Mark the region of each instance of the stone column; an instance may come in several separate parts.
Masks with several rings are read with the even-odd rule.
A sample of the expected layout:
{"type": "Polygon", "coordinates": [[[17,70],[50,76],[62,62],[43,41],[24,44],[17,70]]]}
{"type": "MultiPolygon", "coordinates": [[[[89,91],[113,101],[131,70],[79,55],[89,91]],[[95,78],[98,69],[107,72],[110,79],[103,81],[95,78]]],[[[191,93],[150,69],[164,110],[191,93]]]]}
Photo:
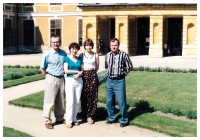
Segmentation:
{"type": "Polygon", "coordinates": [[[183,16],[183,32],[182,53],[182,57],[185,58],[197,58],[197,16],[183,16]]]}
{"type": "Polygon", "coordinates": [[[149,44],[150,42],[149,47],[149,57],[163,57],[163,43],[164,45],[163,40],[163,16],[150,16],[150,35],[149,44]]]}
{"type": "Polygon", "coordinates": [[[123,52],[129,53],[128,50],[129,45],[128,42],[128,16],[115,16],[115,37],[119,39],[120,43],[120,50],[125,51],[123,52]]]}
{"type": "Polygon", "coordinates": [[[84,16],[82,19],[83,29],[83,33],[82,38],[83,36],[83,41],[87,38],[89,38],[93,40],[94,46],[93,50],[94,52],[98,52],[98,47],[97,42],[98,44],[97,29],[97,17],[95,16],[84,16]]]}

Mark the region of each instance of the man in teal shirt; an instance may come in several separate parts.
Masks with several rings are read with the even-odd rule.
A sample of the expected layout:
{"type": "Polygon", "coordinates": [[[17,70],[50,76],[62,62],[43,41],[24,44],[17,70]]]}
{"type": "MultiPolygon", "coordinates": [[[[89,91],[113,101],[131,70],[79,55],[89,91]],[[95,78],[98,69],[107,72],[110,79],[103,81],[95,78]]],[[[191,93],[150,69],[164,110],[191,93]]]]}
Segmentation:
{"type": "Polygon", "coordinates": [[[56,119],[56,123],[59,124],[65,123],[63,110],[64,110],[65,89],[64,76],[64,69],[63,67],[64,63],[64,59],[67,55],[65,51],[60,49],[61,42],[61,38],[57,35],[53,35],[51,38],[51,43],[52,49],[44,53],[41,62],[40,69],[42,73],[46,78],[45,79],[44,101],[43,108],[43,115],[45,123],[45,127],[48,129],[53,129],[51,117],[51,108],[54,104],[54,114],[56,119]]]}

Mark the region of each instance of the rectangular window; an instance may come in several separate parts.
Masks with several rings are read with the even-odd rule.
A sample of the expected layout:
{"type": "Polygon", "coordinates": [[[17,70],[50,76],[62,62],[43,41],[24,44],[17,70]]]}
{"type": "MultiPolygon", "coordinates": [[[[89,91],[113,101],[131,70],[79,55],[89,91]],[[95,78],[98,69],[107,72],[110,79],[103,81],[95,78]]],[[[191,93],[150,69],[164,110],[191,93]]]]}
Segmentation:
{"type": "Polygon", "coordinates": [[[4,38],[3,36],[4,40],[4,45],[7,46],[11,46],[12,44],[12,32],[13,34],[12,27],[12,19],[5,19],[5,23],[4,34],[4,38]]]}
{"type": "Polygon", "coordinates": [[[78,19],[78,41],[80,46],[82,46],[82,19],[78,19]]]}
{"type": "Polygon", "coordinates": [[[24,41],[23,39],[23,45],[26,46],[34,46],[34,21],[32,20],[24,20],[23,23],[23,37],[24,41]]]}
{"type": "Polygon", "coordinates": [[[62,5],[62,3],[50,3],[50,5],[62,5]]]}
{"type": "Polygon", "coordinates": [[[62,24],[61,19],[54,19],[56,20],[51,20],[50,23],[51,24],[50,27],[50,34],[51,32],[50,36],[55,35],[57,35],[61,37],[61,30],[62,24]]]}
{"type": "Polygon", "coordinates": [[[35,4],[33,3],[23,3],[23,6],[33,6],[35,4]]]}

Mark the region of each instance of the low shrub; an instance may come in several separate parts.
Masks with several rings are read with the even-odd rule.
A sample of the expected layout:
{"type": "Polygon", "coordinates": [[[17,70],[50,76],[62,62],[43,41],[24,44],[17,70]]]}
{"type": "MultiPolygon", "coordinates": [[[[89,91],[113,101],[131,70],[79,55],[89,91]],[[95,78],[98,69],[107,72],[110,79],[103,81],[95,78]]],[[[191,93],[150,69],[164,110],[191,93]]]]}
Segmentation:
{"type": "Polygon", "coordinates": [[[161,107],[161,112],[166,113],[171,113],[172,112],[172,108],[169,106],[163,106],[165,107],[161,107]]]}
{"type": "Polygon", "coordinates": [[[98,76],[99,84],[100,84],[107,79],[107,73],[105,72],[103,73],[98,74],[98,76]]]}
{"type": "Polygon", "coordinates": [[[20,68],[22,66],[18,65],[15,65],[15,68],[20,68]]]}
{"type": "Polygon", "coordinates": [[[148,101],[142,100],[140,100],[135,103],[135,107],[139,110],[141,110],[150,109],[150,105],[148,101]]]}
{"type": "Polygon", "coordinates": [[[197,73],[197,69],[189,69],[188,72],[191,73],[197,73]]]}
{"type": "Polygon", "coordinates": [[[138,69],[140,71],[144,71],[144,67],[143,66],[139,66],[138,69]]]}
{"type": "Polygon", "coordinates": [[[11,65],[6,66],[9,68],[11,68],[11,65]]]}
{"type": "Polygon", "coordinates": [[[178,109],[174,109],[176,110],[172,110],[172,113],[175,115],[179,116],[183,116],[183,113],[178,109]]]}
{"type": "Polygon", "coordinates": [[[34,69],[34,66],[30,66],[29,68],[34,69]]]}
{"type": "Polygon", "coordinates": [[[29,68],[29,65],[26,65],[25,68],[29,68]]]}
{"type": "Polygon", "coordinates": [[[146,71],[149,71],[150,69],[150,67],[146,66],[148,67],[144,67],[145,72],[146,71]]]}
{"type": "Polygon", "coordinates": [[[188,111],[186,116],[188,117],[186,118],[193,119],[197,119],[197,111],[190,110],[188,111]]]}
{"type": "Polygon", "coordinates": [[[23,73],[19,72],[8,72],[7,74],[3,75],[3,79],[4,81],[9,80],[18,79],[23,77],[24,76],[23,73]]]}
{"type": "Polygon", "coordinates": [[[41,67],[39,66],[35,66],[35,69],[39,69],[41,67]]]}

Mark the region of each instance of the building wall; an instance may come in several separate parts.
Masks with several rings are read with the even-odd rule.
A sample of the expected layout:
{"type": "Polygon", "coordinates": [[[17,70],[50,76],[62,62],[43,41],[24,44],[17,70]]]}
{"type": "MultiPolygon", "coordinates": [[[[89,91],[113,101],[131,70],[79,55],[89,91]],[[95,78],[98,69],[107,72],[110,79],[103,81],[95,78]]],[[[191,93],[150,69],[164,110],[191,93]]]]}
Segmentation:
{"type": "MultiPolygon", "coordinates": [[[[110,28],[110,18],[115,18],[115,36],[120,39],[120,49],[132,55],[137,55],[137,18],[142,17],[150,17],[149,38],[149,57],[163,57],[163,45],[166,41],[167,36],[166,32],[167,18],[177,18],[175,17],[183,18],[182,53],[182,57],[187,58],[197,58],[197,7],[185,6],[146,6],[142,5],[134,7],[129,7],[121,5],[111,7],[107,6],[101,7],[90,6],[86,7],[77,7],[77,3],[63,3],[60,5],[50,5],[50,3],[34,3],[34,5],[29,6],[25,6],[21,3],[16,4],[4,4],[3,18],[13,18],[12,28],[17,29],[17,38],[18,45],[4,46],[4,54],[9,53],[19,53],[28,52],[32,53],[37,52],[45,52],[50,49],[50,19],[62,19],[62,30],[61,34],[62,38],[62,48],[68,52],[68,47],[71,42],[79,42],[78,35],[78,19],[82,19],[82,37],[83,41],[87,38],[91,38],[94,42],[94,51],[99,53],[98,46],[98,42],[99,36],[103,41],[103,46],[104,52],[109,52],[110,28]],[[23,20],[34,20],[34,46],[27,47],[23,45],[23,20]],[[16,21],[16,13],[18,9],[19,17],[16,21]]],[[[83,47],[81,47],[81,52],[83,51],[83,47]]]]}
{"type": "MultiPolygon", "coordinates": [[[[197,24],[196,26],[197,14],[197,7],[177,6],[175,5],[170,7],[168,6],[160,6],[148,7],[144,6],[136,7],[129,7],[123,6],[117,5],[119,6],[104,6],[106,7],[100,6],[92,6],[80,7],[83,11],[83,17],[88,17],[83,19],[84,24],[93,24],[92,21],[86,19],[88,19],[96,17],[96,19],[101,18],[109,19],[110,17],[114,17],[116,21],[115,28],[115,37],[119,38],[121,44],[120,49],[130,54],[136,54],[136,48],[137,42],[136,40],[130,41],[132,35],[130,33],[134,33],[131,28],[135,27],[129,27],[131,22],[132,22],[132,18],[145,17],[150,17],[150,26],[149,49],[149,57],[163,57],[163,46],[166,40],[167,35],[163,33],[165,30],[163,24],[166,26],[164,22],[163,22],[165,18],[172,17],[174,18],[179,17],[183,17],[183,41],[182,45],[183,50],[182,57],[192,57],[196,58],[197,46],[196,40],[197,32],[194,33],[194,37],[195,39],[194,43],[190,44],[186,44],[188,37],[188,23],[193,29],[189,30],[196,30],[197,24]]],[[[90,36],[95,36],[100,33],[101,33],[98,28],[97,32],[93,32],[94,34],[90,36]]],[[[83,30],[86,31],[86,26],[83,26],[83,30]]]]}

